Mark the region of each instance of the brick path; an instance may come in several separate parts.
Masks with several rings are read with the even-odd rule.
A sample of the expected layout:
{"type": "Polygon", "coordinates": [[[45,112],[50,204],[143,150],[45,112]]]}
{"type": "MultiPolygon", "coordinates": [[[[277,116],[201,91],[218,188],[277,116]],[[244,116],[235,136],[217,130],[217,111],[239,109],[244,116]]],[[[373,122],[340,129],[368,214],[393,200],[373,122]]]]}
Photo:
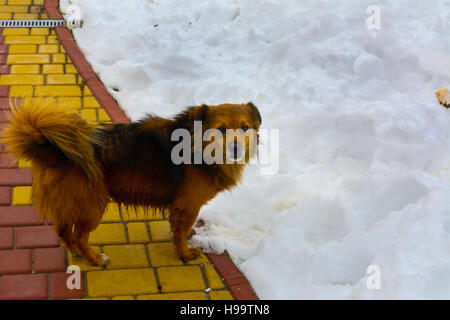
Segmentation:
{"type": "MultiPolygon", "coordinates": [[[[72,298],[95,299],[213,299],[256,298],[244,277],[225,255],[204,255],[188,263],[184,263],[178,258],[172,245],[169,225],[160,212],[146,215],[142,212],[135,214],[113,205],[109,206],[99,227],[91,235],[90,242],[98,252],[103,252],[113,260],[106,268],[93,266],[82,258],[74,257],[61,246],[54,231],[48,221],[39,221],[37,212],[33,208],[30,195],[32,179],[28,163],[20,162],[16,165],[8,154],[0,153],[0,299],[63,299],[72,298]],[[66,285],[67,265],[78,265],[82,271],[81,289],[69,290],[66,285]]],[[[54,28],[6,28],[0,31],[0,126],[5,123],[10,98],[49,96],[57,99],[58,104],[77,112],[86,120],[106,122],[127,121],[120,109],[112,110],[111,105],[115,103],[80,53],[69,32],[62,26],[56,33],[54,28]],[[71,54],[66,53],[65,48],[71,50],[71,54]]],[[[44,0],[0,0],[0,19],[43,19],[57,15],[56,7],[57,1],[49,1],[44,5],[44,0]]]]}

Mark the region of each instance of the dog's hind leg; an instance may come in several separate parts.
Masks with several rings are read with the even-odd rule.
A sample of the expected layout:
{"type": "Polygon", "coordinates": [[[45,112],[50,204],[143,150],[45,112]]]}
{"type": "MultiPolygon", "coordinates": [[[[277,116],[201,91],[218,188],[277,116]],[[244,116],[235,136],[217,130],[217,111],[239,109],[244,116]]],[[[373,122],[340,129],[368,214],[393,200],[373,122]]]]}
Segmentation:
{"type": "Polygon", "coordinates": [[[78,220],[75,225],[73,238],[77,247],[82,255],[91,263],[97,265],[105,265],[110,259],[105,255],[99,253],[95,253],[89,245],[89,234],[96,229],[100,223],[106,206],[106,201],[104,201],[100,198],[95,199],[89,199],[83,207],[80,207],[81,210],[78,216],[78,220]]]}
{"type": "Polygon", "coordinates": [[[82,223],[75,226],[74,238],[76,239],[77,246],[81,254],[90,262],[95,265],[104,265],[111,259],[103,254],[95,253],[89,244],[89,236],[92,231],[96,229],[97,225],[94,226],[89,224],[82,224],[82,223]]]}
{"type": "Polygon", "coordinates": [[[60,224],[56,225],[56,231],[60,239],[63,243],[66,248],[74,255],[79,255],[80,253],[79,249],[76,246],[74,242],[75,242],[73,236],[73,225],[65,224],[60,224]]]}

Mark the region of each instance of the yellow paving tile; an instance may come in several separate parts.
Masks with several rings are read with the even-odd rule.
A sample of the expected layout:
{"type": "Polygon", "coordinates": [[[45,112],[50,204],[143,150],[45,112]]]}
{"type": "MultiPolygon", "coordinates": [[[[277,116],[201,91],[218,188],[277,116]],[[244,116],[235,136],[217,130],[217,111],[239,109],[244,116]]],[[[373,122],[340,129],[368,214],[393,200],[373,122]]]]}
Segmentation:
{"type": "Polygon", "coordinates": [[[50,44],[48,45],[39,45],[38,52],[38,53],[49,54],[57,54],[59,51],[59,46],[56,44],[50,44]]]}
{"type": "Polygon", "coordinates": [[[12,65],[10,70],[10,74],[39,74],[40,72],[40,66],[36,64],[37,65],[12,65]]]}
{"type": "Polygon", "coordinates": [[[80,112],[81,117],[86,120],[89,121],[93,121],[93,122],[97,121],[97,114],[95,109],[82,109],[80,112]]]}
{"type": "Polygon", "coordinates": [[[111,223],[105,224],[101,223],[90,235],[89,243],[94,245],[117,244],[126,244],[126,238],[123,224],[119,223],[111,223]]]}
{"type": "Polygon", "coordinates": [[[9,96],[12,97],[28,97],[33,95],[33,86],[12,86],[10,87],[9,96]]]}
{"type": "Polygon", "coordinates": [[[79,87],[80,86],[75,86],[63,85],[59,86],[55,85],[56,86],[52,86],[46,85],[48,86],[37,86],[35,89],[35,96],[81,96],[81,91],[79,87]]]}
{"type": "Polygon", "coordinates": [[[76,68],[71,64],[66,64],[65,67],[65,73],[72,74],[76,74],[77,72],[76,68]]]}
{"type": "Polygon", "coordinates": [[[176,253],[175,248],[172,242],[166,242],[162,243],[152,243],[147,246],[151,264],[155,267],[168,266],[172,266],[183,265],[183,262],[176,253]]]}
{"type": "Polygon", "coordinates": [[[92,92],[90,90],[87,86],[84,86],[84,95],[87,96],[92,96],[92,92]]]}
{"type": "Polygon", "coordinates": [[[0,85],[43,85],[44,83],[44,77],[41,75],[1,75],[0,78],[0,85]]]}
{"type": "Polygon", "coordinates": [[[212,289],[221,289],[225,287],[217,272],[211,264],[207,264],[203,266],[205,274],[208,280],[209,286],[212,289]]]}
{"type": "Polygon", "coordinates": [[[190,292],[174,293],[160,294],[146,295],[142,295],[137,297],[137,300],[206,300],[206,296],[203,292],[199,291],[201,292],[190,292]]]}
{"type": "Polygon", "coordinates": [[[112,300],[135,300],[133,296],[115,296],[117,297],[112,297],[112,300]]]}
{"type": "Polygon", "coordinates": [[[38,19],[39,15],[34,13],[15,13],[14,15],[14,19],[19,20],[36,19],[38,19]]]}
{"type": "Polygon", "coordinates": [[[43,65],[43,74],[60,74],[64,73],[64,69],[62,64],[45,64],[47,65],[43,65]]]}
{"type": "Polygon", "coordinates": [[[18,164],[18,168],[31,168],[31,162],[26,160],[19,160],[18,164]]]}
{"type": "Polygon", "coordinates": [[[94,271],[87,272],[87,281],[88,297],[107,297],[127,295],[142,295],[155,293],[158,291],[154,272],[152,269],[131,269],[129,270],[126,269],[122,270],[116,270],[94,271]]]}
{"type": "Polygon", "coordinates": [[[3,31],[2,35],[6,36],[9,35],[28,35],[30,31],[30,29],[26,28],[5,28],[3,31]]]}
{"type": "Polygon", "coordinates": [[[85,108],[99,108],[100,106],[100,105],[97,101],[95,97],[84,97],[83,103],[85,108]]]}
{"type": "Polygon", "coordinates": [[[12,188],[12,205],[30,205],[32,202],[31,190],[31,186],[21,186],[17,187],[12,188]]]}
{"type": "Polygon", "coordinates": [[[98,114],[98,119],[100,122],[104,122],[111,121],[111,119],[104,109],[99,109],[97,110],[98,114]]]}
{"type": "Polygon", "coordinates": [[[138,268],[142,268],[149,267],[147,256],[144,245],[140,244],[135,244],[131,245],[122,245],[104,246],[103,251],[111,259],[107,266],[107,269],[119,269],[138,268]]]}
{"type": "Polygon", "coordinates": [[[149,242],[149,238],[146,224],[143,222],[131,222],[127,224],[128,234],[130,243],[147,243],[149,242]]]}
{"type": "Polygon", "coordinates": [[[9,6],[0,6],[0,12],[13,13],[19,12],[20,13],[26,13],[28,10],[28,6],[16,6],[10,5],[12,6],[7,5],[9,6]]]}
{"type": "Polygon", "coordinates": [[[12,14],[10,13],[0,13],[0,20],[10,20],[12,16],[12,14]]]}
{"type": "MultiPolygon", "coordinates": [[[[112,202],[111,201],[108,205],[102,218],[102,222],[121,222],[121,218],[118,206],[116,203],[112,202]]],[[[60,97],[59,102],[60,103],[61,103],[61,99],[64,99],[60,97]]],[[[64,98],[67,99],[74,99],[72,98],[64,98]]],[[[74,98],[78,100],[80,99],[78,98],[74,98]]]]}
{"type": "Polygon", "coordinates": [[[9,54],[7,58],[7,64],[42,64],[49,63],[50,61],[50,56],[45,54],[9,54]]]}
{"type": "Polygon", "coordinates": [[[157,268],[157,271],[160,282],[161,288],[162,293],[188,291],[204,290],[206,289],[200,269],[198,266],[178,266],[174,267],[163,267],[157,268]]]}
{"type": "Polygon", "coordinates": [[[58,100],[58,105],[59,105],[65,108],[78,111],[81,107],[81,99],[78,97],[59,97],[58,100]]]}
{"type": "Polygon", "coordinates": [[[151,235],[152,241],[154,242],[171,241],[172,239],[172,234],[170,229],[170,225],[168,221],[151,221],[153,222],[149,222],[149,224],[151,235]]]}
{"type": "Polygon", "coordinates": [[[13,44],[9,46],[8,54],[27,54],[36,53],[37,51],[37,45],[31,44],[32,45],[26,44],[13,44]]]}
{"type": "Polygon", "coordinates": [[[209,261],[207,257],[201,252],[199,257],[196,258],[187,262],[188,265],[196,265],[200,264],[209,263],[209,261]]]}
{"type": "Polygon", "coordinates": [[[5,36],[4,44],[45,44],[46,39],[45,36],[5,36]]]}
{"type": "Polygon", "coordinates": [[[48,85],[49,84],[51,85],[56,84],[75,84],[76,82],[76,80],[75,75],[71,74],[48,74],[46,80],[48,85]]]}
{"type": "Polygon", "coordinates": [[[30,34],[31,35],[49,35],[50,31],[49,28],[32,28],[30,34]]]}
{"type": "Polygon", "coordinates": [[[31,5],[32,3],[32,1],[30,0],[8,0],[8,5],[31,5]]]}
{"type": "Polygon", "coordinates": [[[52,63],[58,63],[65,64],[66,62],[66,58],[65,54],[53,54],[52,57],[52,63]]]}
{"type": "Polygon", "coordinates": [[[30,6],[29,9],[31,13],[37,13],[41,12],[43,8],[38,6],[30,6]]]}
{"type": "Polygon", "coordinates": [[[221,290],[219,291],[213,291],[209,292],[210,299],[213,300],[233,300],[233,298],[230,292],[226,290],[221,290]]]}

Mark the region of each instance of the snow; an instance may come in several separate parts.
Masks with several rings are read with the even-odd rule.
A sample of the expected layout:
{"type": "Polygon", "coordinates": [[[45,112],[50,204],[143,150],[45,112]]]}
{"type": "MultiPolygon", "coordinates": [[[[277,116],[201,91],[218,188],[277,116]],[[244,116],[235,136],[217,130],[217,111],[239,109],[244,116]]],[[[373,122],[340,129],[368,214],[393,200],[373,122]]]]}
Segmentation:
{"type": "MultiPolygon", "coordinates": [[[[72,0],[81,10],[84,23],[82,29],[73,29],[76,40],[110,91],[134,121],[147,112],[169,117],[189,105],[252,102],[260,108],[263,129],[279,129],[279,168],[275,175],[262,174],[258,165],[248,166],[243,183],[231,192],[221,194],[201,210],[200,217],[205,222],[191,243],[216,253],[226,250],[248,279],[261,299],[450,299],[450,113],[435,100],[434,91],[450,84],[450,1],[394,0],[379,2],[381,29],[368,29],[366,22],[370,15],[366,10],[373,2],[368,0],[325,1],[317,0],[214,0],[180,1],[112,0],[104,1],[72,0]],[[381,288],[372,290],[367,286],[374,265],[380,270],[381,288]]],[[[62,8],[68,7],[68,0],[62,0],[62,8]]]]}

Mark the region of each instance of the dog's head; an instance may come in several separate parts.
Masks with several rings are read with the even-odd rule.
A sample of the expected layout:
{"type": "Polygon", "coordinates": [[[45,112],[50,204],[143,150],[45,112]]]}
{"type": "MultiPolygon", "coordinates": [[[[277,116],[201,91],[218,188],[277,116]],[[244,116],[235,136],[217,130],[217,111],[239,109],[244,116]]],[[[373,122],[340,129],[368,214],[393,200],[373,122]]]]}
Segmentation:
{"type": "Polygon", "coordinates": [[[262,121],[261,116],[257,108],[252,102],[244,104],[223,104],[214,106],[204,105],[191,107],[177,116],[174,123],[174,129],[184,129],[189,131],[191,139],[190,140],[192,158],[191,163],[197,164],[201,163],[221,165],[244,164],[248,163],[251,158],[256,155],[259,138],[258,132],[262,121]]]}
{"type": "Polygon", "coordinates": [[[206,122],[206,126],[204,134],[204,156],[211,154],[216,160],[221,159],[221,164],[248,163],[249,159],[255,156],[259,139],[258,133],[261,122],[261,116],[256,106],[250,102],[246,104],[226,104],[209,107],[208,121],[206,122]],[[220,150],[221,154],[215,155],[220,150]],[[205,152],[211,150],[211,153],[205,152]]]}
{"type": "Polygon", "coordinates": [[[258,132],[262,121],[261,116],[257,108],[252,102],[245,104],[224,104],[213,106],[203,105],[189,108],[183,115],[185,127],[189,130],[192,136],[192,154],[201,152],[204,163],[222,165],[239,163],[240,164],[246,164],[256,153],[259,140],[258,132]],[[201,139],[201,141],[195,141],[195,139],[201,139]]]}
{"type": "Polygon", "coordinates": [[[175,117],[169,130],[172,141],[182,141],[173,144],[171,154],[174,164],[197,164],[210,171],[211,176],[219,189],[229,189],[241,179],[244,165],[248,163],[257,153],[259,138],[258,132],[262,121],[261,116],[257,108],[252,102],[244,104],[224,104],[213,106],[203,105],[189,108],[175,117]]]}

